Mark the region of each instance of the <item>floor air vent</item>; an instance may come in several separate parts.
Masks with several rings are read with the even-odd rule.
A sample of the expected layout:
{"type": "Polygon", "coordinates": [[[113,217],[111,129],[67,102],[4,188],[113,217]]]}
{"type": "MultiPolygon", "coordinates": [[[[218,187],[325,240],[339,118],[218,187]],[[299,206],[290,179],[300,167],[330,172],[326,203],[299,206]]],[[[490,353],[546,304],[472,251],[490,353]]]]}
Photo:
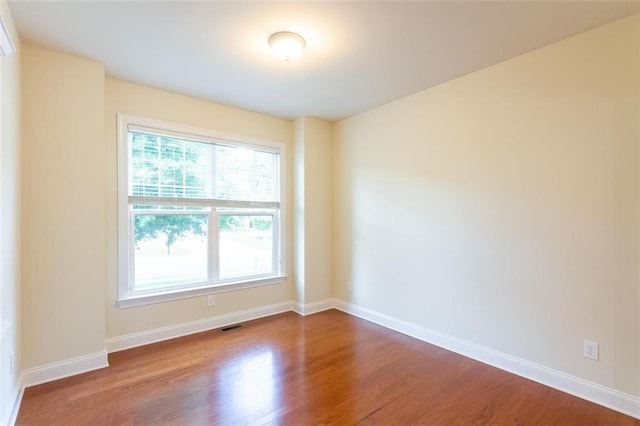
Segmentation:
{"type": "Polygon", "coordinates": [[[241,324],[234,324],[236,325],[231,325],[220,329],[218,330],[222,333],[227,332],[245,327],[241,324]]]}

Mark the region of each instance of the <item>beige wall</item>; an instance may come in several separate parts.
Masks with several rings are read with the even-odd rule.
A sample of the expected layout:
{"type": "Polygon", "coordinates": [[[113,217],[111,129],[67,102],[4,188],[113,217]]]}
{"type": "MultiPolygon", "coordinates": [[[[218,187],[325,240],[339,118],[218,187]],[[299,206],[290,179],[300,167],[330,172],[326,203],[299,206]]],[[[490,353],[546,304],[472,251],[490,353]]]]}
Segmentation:
{"type": "Polygon", "coordinates": [[[294,302],[305,304],[305,281],[306,277],[305,270],[305,175],[305,117],[299,117],[294,122],[293,179],[293,246],[292,248],[294,252],[293,259],[294,265],[293,269],[294,275],[294,302]]]}
{"type": "Polygon", "coordinates": [[[22,55],[22,304],[23,368],[30,368],[103,351],[105,335],[106,243],[106,174],[104,134],[104,67],[99,63],[23,44],[22,55]]]}
{"type": "Polygon", "coordinates": [[[18,376],[17,372],[20,368],[20,250],[20,134],[20,118],[19,114],[20,96],[20,42],[14,27],[11,14],[6,1],[0,1],[0,15],[18,52],[10,56],[0,58],[0,425],[7,422],[19,389],[18,376]],[[10,367],[12,353],[14,357],[14,372],[10,367]]]}
{"type": "MultiPolygon", "coordinates": [[[[637,329],[637,354],[640,354],[640,289],[638,289],[638,305],[636,313],[637,329]]],[[[637,277],[638,284],[640,287],[640,226],[639,224],[637,231],[637,242],[638,249],[636,253],[636,262],[638,270],[637,277]]],[[[636,45],[636,59],[637,81],[640,81],[640,41],[636,45]]],[[[637,110],[636,128],[638,141],[640,145],[640,107],[637,110]]],[[[640,82],[637,85],[637,103],[640,105],[640,82]]],[[[636,175],[638,188],[640,188],[640,169],[636,175]]],[[[640,148],[637,149],[637,162],[640,166],[640,148]]],[[[636,210],[637,216],[637,221],[640,223],[640,207],[636,210]]],[[[638,371],[640,376],[640,360],[635,360],[638,364],[638,371]]],[[[640,28],[638,31],[640,38],[640,28]]],[[[640,199],[638,203],[640,206],[640,199]]]]}
{"type": "Polygon", "coordinates": [[[294,170],[295,253],[297,302],[306,304],[328,300],[332,297],[332,255],[332,184],[333,126],[331,122],[310,117],[300,117],[294,121],[295,133],[294,170]]]}
{"type": "MultiPolygon", "coordinates": [[[[293,127],[291,121],[209,102],[108,78],[106,82],[106,98],[105,111],[108,181],[107,192],[102,194],[107,200],[108,221],[107,256],[108,260],[106,314],[107,337],[113,337],[191,321],[291,300],[293,293],[292,278],[288,279],[287,283],[216,294],[214,307],[208,307],[204,296],[157,304],[121,309],[116,306],[117,294],[117,187],[116,114],[121,113],[246,136],[284,142],[287,147],[286,170],[287,194],[291,194],[292,180],[292,145],[293,127]]],[[[291,195],[287,195],[285,211],[288,247],[292,245],[291,195]]],[[[292,276],[292,250],[287,253],[288,276],[292,276]]]]}
{"type": "Polygon", "coordinates": [[[332,235],[330,231],[333,227],[332,219],[333,201],[332,173],[333,141],[333,124],[329,122],[315,118],[305,117],[305,228],[305,272],[307,276],[306,283],[305,303],[311,303],[321,301],[332,297],[332,235]]]}
{"type": "Polygon", "coordinates": [[[503,352],[634,395],[640,395],[640,320],[640,286],[638,266],[639,222],[639,71],[640,15],[635,15],[338,122],[335,129],[334,221],[336,297],[378,312],[503,352]],[[600,342],[601,360],[596,362],[582,357],[583,339],[600,342]],[[352,280],[353,292],[346,286],[352,280]]]}
{"type": "Polygon", "coordinates": [[[1,152],[2,307],[16,320],[10,346],[19,351],[21,334],[25,369],[104,350],[104,339],[291,300],[309,304],[334,296],[372,310],[507,353],[635,395],[640,395],[640,208],[640,66],[640,17],[636,15],[336,123],[302,117],[294,122],[107,78],[102,64],[26,45],[22,53],[22,172],[18,167],[18,118],[10,112],[19,99],[18,63],[2,59],[1,152]],[[125,309],[117,308],[117,222],[116,117],[117,112],[282,142],[287,144],[286,172],[287,283],[218,294],[214,308],[207,308],[206,296],[125,309]],[[18,208],[22,208],[22,333],[16,317],[20,256],[10,259],[3,254],[19,246],[18,208]],[[595,362],[582,358],[582,339],[597,340],[601,345],[601,361],[595,362]],[[22,177],[21,207],[15,202],[22,177]],[[293,285],[294,258],[299,289],[293,285]],[[15,283],[6,288],[5,276],[15,283]],[[294,172],[299,181],[293,191],[294,172]]]}

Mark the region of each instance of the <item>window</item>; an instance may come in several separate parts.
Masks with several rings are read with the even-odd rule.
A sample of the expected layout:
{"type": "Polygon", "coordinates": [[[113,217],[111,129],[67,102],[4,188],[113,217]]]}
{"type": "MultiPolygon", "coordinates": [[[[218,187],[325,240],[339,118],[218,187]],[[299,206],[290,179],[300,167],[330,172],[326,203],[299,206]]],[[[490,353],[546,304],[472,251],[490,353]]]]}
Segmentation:
{"type": "Polygon", "coordinates": [[[118,162],[119,211],[118,215],[119,255],[119,306],[124,307],[194,296],[201,294],[284,282],[282,193],[284,145],[276,142],[259,141],[119,114],[118,162]]]}

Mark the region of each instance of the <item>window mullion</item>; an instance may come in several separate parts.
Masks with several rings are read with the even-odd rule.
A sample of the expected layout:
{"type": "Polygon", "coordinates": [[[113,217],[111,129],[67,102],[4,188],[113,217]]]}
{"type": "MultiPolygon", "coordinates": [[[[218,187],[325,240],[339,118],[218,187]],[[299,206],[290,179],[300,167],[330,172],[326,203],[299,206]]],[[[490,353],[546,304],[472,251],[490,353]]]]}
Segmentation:
{"type": "Polygon", "coordinates": [[[243,209],[276,209],[280,208],[280,203],[276,201],[254,201],[232,200],[219,199],[199,198],[161,197],[141,196],[128,196],[128,203],[131,205],[149,205],[153,206],[160,205],[185,206],[206,207],[238,208],[243,209]]]}

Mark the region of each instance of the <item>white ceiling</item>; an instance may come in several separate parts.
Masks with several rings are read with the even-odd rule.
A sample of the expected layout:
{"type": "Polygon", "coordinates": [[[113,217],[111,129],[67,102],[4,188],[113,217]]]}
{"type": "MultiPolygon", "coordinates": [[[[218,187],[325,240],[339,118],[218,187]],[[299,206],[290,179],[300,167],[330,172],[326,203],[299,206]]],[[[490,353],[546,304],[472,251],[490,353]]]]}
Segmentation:
{"type": "Polygon", "coordinates": [[[108,76],[286,118],[308,115],[333,120],[349,116],[631,14],[640,11],[640,1],[612,2],[549,1],[543,2],[510,1],[426,2],[285,2],[121,1],[10,1],[10,7],[22,41],[96,60],[104,64],[108,76]],[[271,32],[296,31],[305,37],[308,45],[299,58],[288,63],[272,54],[266,41],[271,32]]]}

